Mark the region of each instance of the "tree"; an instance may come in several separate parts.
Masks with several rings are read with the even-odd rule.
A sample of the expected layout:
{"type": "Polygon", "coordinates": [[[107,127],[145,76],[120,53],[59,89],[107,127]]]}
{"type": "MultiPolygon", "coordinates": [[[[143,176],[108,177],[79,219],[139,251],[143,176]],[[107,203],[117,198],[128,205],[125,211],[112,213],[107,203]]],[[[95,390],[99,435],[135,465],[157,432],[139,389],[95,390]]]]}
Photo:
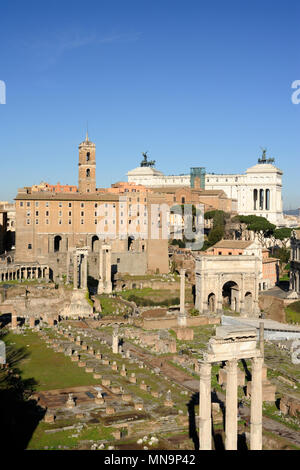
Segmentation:
{"type": "Polygon", "coordinates": [[[283,248],[285,248],[286,250],[287,244],[287,243],[291,237],[292,229],[290,228],[282,228],[274,230],[273,236],[275,240],[280,240],[282,243],[283,248]]]}
{"type": "Polygon", "coordinates": [[[216,228],[214,227],[210,232],[208,236],[209,247],[215,244],[223,238],[224,234],[224,227],[218,226],[216,228]]]}
{"type": "Polygon", "coordinates": [[[256,233],[258,239],[262,246],[265,246],[266,242],[266,238],[269,238],[273,233],[276,228],[276,226],[268,221],[265,217],[263,217],[252,215],[246,216],[238,215],[239,219],[241,223],[245,223],[247,225],[247,229],[256,233]]]}

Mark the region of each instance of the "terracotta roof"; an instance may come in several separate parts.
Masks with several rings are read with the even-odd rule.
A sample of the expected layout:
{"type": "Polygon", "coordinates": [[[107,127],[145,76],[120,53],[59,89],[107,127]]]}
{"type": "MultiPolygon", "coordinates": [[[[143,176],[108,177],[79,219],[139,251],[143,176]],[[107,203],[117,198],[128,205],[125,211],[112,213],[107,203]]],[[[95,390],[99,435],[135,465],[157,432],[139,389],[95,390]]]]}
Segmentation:
{"type": "Polygon", "coordinates": [[[46,191],[42,192],[37,192],[29,193],[25,192],[19,192],[15,198],[15,200],[58,200],[58,201],[62,200],[66,200],[75,201],[75,200],[84,201],[90,200],[91,201],[99,201],[103,200],[108,201],[119,201],[119,194],[109,193],[71,193],[73,192],[67,193],[55,193],[46,191]]]}
{"type": "Polygon", "coordinates": [[[266,258],[262,260],[263,264],[276,262],[280,260],[278,258],[274,258],[270,257],[271,258],[266,258]]]}
{"type": "Polygon", "coordinates": [[[232,240],[231,240],[221,240],[211,247],[210,249],[215,248],[237,249],[245,249],[249,247],[249,246],[253,244],[253,241],[232,240]]]}

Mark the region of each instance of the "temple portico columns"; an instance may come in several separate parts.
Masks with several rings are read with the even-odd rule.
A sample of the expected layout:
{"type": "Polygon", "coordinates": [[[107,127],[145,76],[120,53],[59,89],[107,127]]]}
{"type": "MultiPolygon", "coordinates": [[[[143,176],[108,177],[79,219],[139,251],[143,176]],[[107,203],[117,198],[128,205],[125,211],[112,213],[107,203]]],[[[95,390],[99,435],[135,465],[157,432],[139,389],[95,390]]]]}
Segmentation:
{"type": "Polygon", "coordinates": [[[226,450],[237,450],[237,360],[229,360],[226,365],[227,376],[226,393],[226,407],[225,428],[225,432],[226,436],[225,441],[225,446],[226,450]]]}
{"type": "Polygon", "coordinates": [[[200,366],[200,376],[199,399],[199,438],[200,450],[211,450],[212,445],[211,412],[211,364],[207,362],[202,362],[200,366]]]}
{"type": "Polygon", "coordinates": [[[252,359],[252,373],[251,396],[251,407],[250,430],[250,450],[262,450],[262,375],[263,357],[256,357],[252,359]]]}

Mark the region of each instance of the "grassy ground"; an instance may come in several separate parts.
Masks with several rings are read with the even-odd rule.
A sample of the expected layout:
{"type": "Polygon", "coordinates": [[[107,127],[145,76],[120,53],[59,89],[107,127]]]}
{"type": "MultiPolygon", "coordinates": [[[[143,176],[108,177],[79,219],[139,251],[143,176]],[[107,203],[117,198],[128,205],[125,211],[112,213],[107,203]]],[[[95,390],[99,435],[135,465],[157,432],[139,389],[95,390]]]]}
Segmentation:
{"type": "MultiPolygon", "coordinates": [[[[132,289],[120,292],[120,296],[129,301],[134,300],[139,306],[146,305],[152,306],[159,305],[175,305],[179,304],[180,298],[180,294],[179,289],[174,290],[164,289],[158,289],[145,288],[141,289],[132,289]]],[[[186,288],[186,302],[192,302],[193,300],[191,288],[186,288]]]]}
{"type": "Polygon", "coordinates": [[[39,391],[57,389],[68,387],[93,385],[99,382],[90,375],[86,373],[62,353],[58,353],[47,347],[44,341],[35,333],[29,331],[22,335],[17,335],[10,332],[5,339],[7,344],[12,343],[15,348],[25,348],[30,356],[19,363],[20,373],[24,379],[34,378],[38,384],[35,390],[39,391]]]}
{"type": "MultiPolygon", "coordinates": [[[[102,310],[100,314],[104,316],[109,315],[117,315],[116,310],[119,309],[119,310],[123,309],[124,307],[124,303],[113,297],[110,297],[103,295],[99,296],[95,296],[100,300],[102,310]]],[[[125,311],[123,312],[119,311],[118,315],[122,316],[127,313],[131,310],[130,308],[125,306],[125,311]]]]}
{"type": "Polygon", "coordinates": [[[54,425],[49,424],[41,421],[35,431],[28,445],[27,449],[34,450],[44,449],[46,447],[49,449],[63,449],[65,446],[71,449],[78,447],[79,442],[90,440],[94,441],[103,440],[109,440],[113,439],[112,434],[112,428],[99,425],[93,426],[88,425],[81,430],[74,429],[62,430],[52,433],[47,433],[44,431],[54,429],[54,425]]]}
{"type": "Polygon", "coordinates": [[[300,301],[297,301],[292,303],[287,307],[285,308],[286,316],[286,321],[289,323],[300,323],[300,301]]]}

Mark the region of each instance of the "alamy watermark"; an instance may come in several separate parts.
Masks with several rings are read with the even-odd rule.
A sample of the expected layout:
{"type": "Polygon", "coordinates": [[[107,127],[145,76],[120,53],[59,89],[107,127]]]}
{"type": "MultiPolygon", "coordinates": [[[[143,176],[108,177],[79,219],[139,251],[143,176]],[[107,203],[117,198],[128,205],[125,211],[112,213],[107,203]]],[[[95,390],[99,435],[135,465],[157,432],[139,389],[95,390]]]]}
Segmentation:
{"type": "Polygon", "coordinates": [[[184,240],[187,248],[194,250],[199,250],[203,247],[204,239],[204,208],[203,204],[176,204],[172,207],[165,203],[157,204],[143,204],[139,203],[128,204],[126,196],[120,196],[118,205],[104,203],[98,204],[97,210],[95,214],[96,220],[96,234],[101,239],[124,239],[129,238],[133,239],[156,240],[164,240],[168,239],[184,240]]]}
{"type": "Polygon", "coordinates": [[[0,80],[0,104],[6,104],[6,85],[4,81],[0,80]]]}
{"type": "Polygon", "coordinates": [[[296,80],[292,82],[291,88],[296,90],[292,93],[291,100],[293,104],[299,104],[300,102],[300,80],[296,80]]]}
{"type": "Polygon", "coordinates": [[[6,364],[6,349],[5,344],[4,342],[0,340],[0,364],[6,364]]]}

